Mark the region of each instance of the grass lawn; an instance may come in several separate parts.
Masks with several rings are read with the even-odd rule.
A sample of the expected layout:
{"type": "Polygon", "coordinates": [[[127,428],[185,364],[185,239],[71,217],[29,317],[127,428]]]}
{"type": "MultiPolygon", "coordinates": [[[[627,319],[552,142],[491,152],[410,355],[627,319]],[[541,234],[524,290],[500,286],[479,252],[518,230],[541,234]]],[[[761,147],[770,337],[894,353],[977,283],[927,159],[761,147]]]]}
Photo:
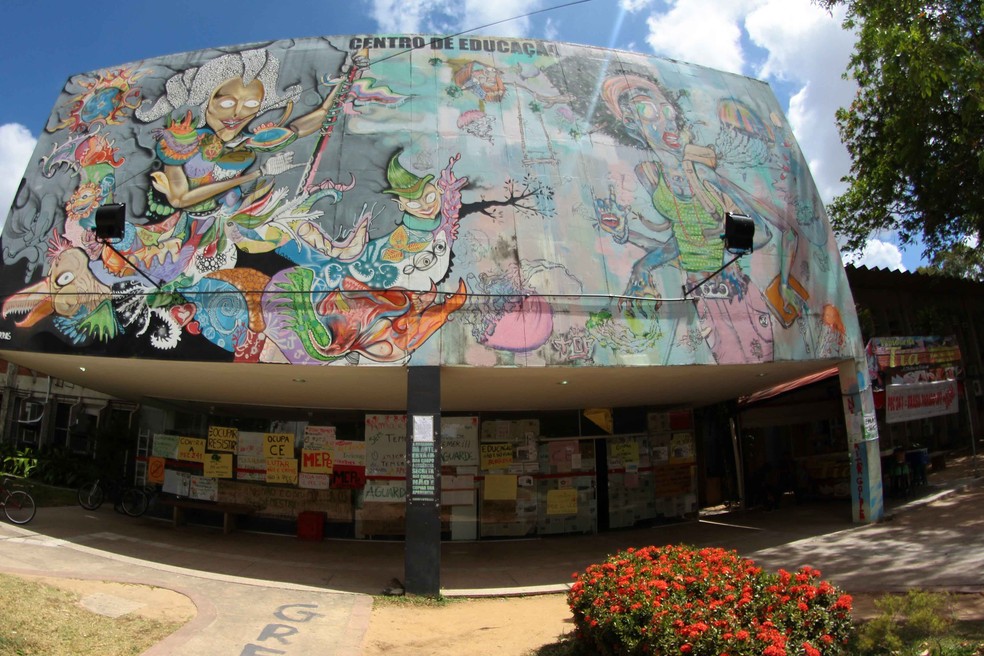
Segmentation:
{"type": "Polygon", "coordinates": [[[78,490],[48,485],[29,479],[18,478],[6,473],[2,477],[9,479],[11,489],[24,489],[30,493],[39,508],[61,506],[70,506],[78,504],[77,491],[78,490]]]}
{"type": "Polygon", "coordinates": [[[108,617],[91,612],[79,605],[79,595],[37,582],[0,574],[0,608],[4,609],[4,621],[0,630],[0,656],[119,656],[140,654],[179,628],[181,623],[156,621],[136,616],[108,617]]]}

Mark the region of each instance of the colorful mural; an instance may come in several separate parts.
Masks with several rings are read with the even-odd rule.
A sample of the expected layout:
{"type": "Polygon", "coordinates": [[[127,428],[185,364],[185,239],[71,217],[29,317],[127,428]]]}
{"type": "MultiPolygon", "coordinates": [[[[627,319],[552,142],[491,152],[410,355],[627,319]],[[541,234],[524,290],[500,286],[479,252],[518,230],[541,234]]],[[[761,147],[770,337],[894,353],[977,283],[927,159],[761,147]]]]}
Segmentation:
{"type": "Polygon", "coordinates": [[[506,39],[382,36],[289,40],[174,55],[75,76],[67,82],[41,137],[3,232],[2,348],[159,358],[304,364],[408,364],[578,366],[743,363],[852,356],[858,349],[853,303],[828,224],[802,154],[770,89],[762,81],[637,54],[545,42],[506,39]],[[746,214],[755,220],[755,250],[710,276],[732,258],[720,237],[726,212],[746,214]],[[127,221],[122,239],[106,243],[94,237],[96,209],[108,203],[126,204],[127,221]]]}

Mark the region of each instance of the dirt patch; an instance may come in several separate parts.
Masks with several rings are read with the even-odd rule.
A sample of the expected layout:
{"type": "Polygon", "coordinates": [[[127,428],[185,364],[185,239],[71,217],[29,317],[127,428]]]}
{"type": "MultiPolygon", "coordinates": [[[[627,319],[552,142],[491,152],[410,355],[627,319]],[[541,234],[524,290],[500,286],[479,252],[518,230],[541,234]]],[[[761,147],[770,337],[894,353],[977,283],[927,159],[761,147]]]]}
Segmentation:
{"type": "Polygon", "coordinates": [[[172,590],[153,586],[90,580],[58,578],[20,575],[21,578],[33,580],[77,594],[81,597],[80,605],[89,609],[106,608],[105,614],[113,614],[114,609],[124,610],[126,614],[136,615],[149,619],[171,622],[185,623],[195,617],[197,609],[194,603],[186,596],[172,590]],[[87,603],[87,600],[96,600],[98,603],[87,603]]]}
{"type": "Polygon", "coordinates": [[[573,630],[572,617],[566,601],[566,595],[554,594],[522,597],[457,600],[442,606],[425,606],[395,603],[384,600],[375,602],[368,630],[363,641],[362,656],[380,656],[398,653],[404,656],[428,656],[472,653],[477,654],[524,655],[544,645],[555,643],[573,630]]]}
{"type": "MultiPolygon", "coordinates": [[[[374,603],[368,631],[363,642],[362,656],[382,656],[397,653],[407,656],[448,656],[467,653],[509,656],[522,656],[533,653],[541,647],[558,642],[562,636],[573,631],[573,620],[564,594],[527,597],[458,600],[443,606],[398,605],[385,600],[374,603]]],[[[984,593],[953,593],[951,598],[956,618],[962,620],[984,620],[984,593]]],[[[885,593],[853,593],[855,619],[868,619],[878,614],[874,601],[885,593]]]]}

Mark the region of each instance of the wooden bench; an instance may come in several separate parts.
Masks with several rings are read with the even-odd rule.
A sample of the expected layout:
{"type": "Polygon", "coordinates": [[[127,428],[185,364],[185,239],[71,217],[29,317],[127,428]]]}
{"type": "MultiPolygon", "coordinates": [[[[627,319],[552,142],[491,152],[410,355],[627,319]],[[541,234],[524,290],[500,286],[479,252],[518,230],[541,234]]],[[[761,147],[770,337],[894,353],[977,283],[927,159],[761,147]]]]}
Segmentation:
{"type": "Polygon", "coordinates": [[[172,520],[175,527],[183,525],[185,521],[185,510],[196,510],[220,513],[223,515],[223,533],[228,534],[235,530],[237,516],[252,514],[257,509],[253,506],[244,504],[216,502],[178,497],[161,497],[156,501],[163,506],[169,506],[173,508],[172,520]]]}

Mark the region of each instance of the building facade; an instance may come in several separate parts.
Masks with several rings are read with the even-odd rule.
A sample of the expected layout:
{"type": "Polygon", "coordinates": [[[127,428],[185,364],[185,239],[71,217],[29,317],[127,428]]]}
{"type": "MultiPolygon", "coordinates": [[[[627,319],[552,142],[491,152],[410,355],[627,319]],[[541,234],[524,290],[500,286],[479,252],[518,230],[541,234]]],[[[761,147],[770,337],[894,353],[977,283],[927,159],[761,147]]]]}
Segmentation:
{"type": "MultiPolygon", "coordinates": [[[[641,54],[530,40],[403,35],[298,39],[186,53],[79,74],[67,81],[42,134],[3,231],[1,357],[141,405],[147,476],[173,491],[203,498],[250,500],[268,517],[286,519],[314,509],[362,536],[399,533],[440,509],[441,530],[458,538],[591,531],[694,512],[700,409],[831,366],[839,367],[847,436],[856,460],[855,519],[869,522],[882,514],[876,429],[854,302],[819,196],[785,117],[768,85],[749,78],[641,54]],[[755,227],[748,248],[722,240],[729,214],[755,227]]],[[[706,430],[728,431],[728,421],[706,421],[706,430]]]]}

